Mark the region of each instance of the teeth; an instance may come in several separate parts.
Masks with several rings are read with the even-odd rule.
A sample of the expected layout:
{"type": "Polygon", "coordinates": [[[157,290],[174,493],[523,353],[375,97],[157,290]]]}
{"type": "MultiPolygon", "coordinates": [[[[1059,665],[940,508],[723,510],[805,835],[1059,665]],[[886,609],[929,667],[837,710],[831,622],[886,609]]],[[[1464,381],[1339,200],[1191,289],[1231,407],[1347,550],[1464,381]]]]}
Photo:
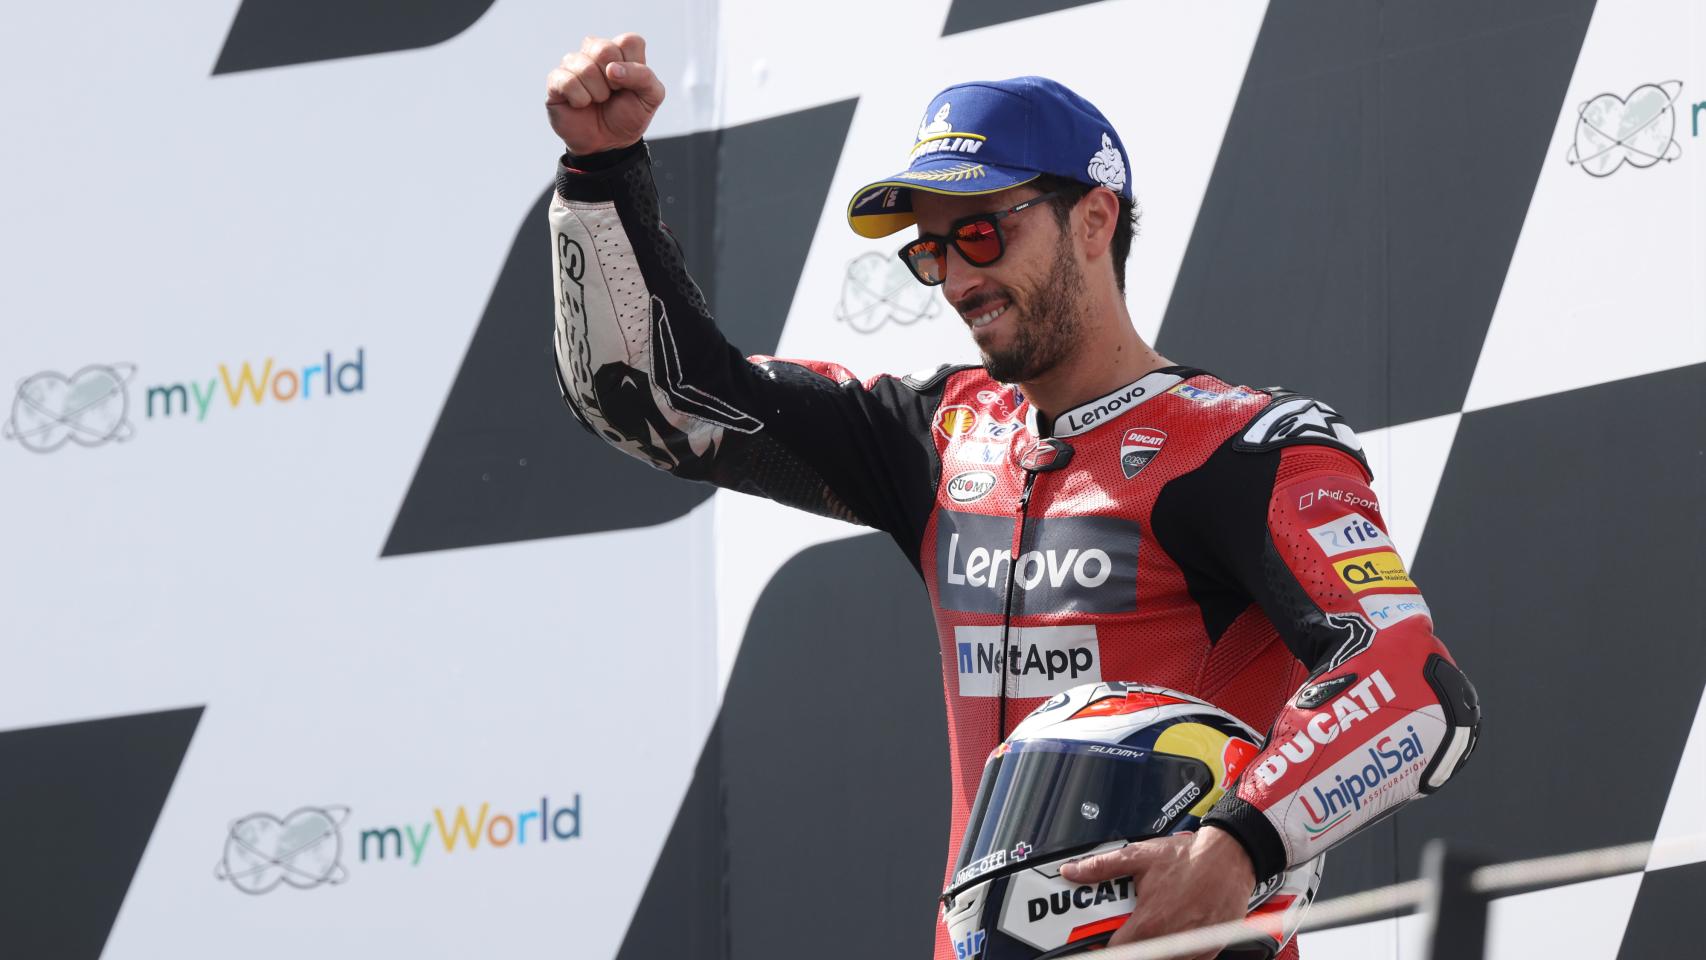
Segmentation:
{"type": "Polygon", "coordinates": [[[975,329],[986,325],[1002,315],[1007,309],[1006,304],[995,308],[985,313],[968,319],[970,326],[975,329]]]}

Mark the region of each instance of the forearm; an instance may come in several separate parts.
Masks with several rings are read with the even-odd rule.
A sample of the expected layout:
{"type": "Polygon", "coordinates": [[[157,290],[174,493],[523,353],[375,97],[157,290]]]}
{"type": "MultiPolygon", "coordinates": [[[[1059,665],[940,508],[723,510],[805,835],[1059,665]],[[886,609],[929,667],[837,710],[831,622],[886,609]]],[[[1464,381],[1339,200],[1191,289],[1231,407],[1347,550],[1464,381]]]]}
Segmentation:
{"type": "Polygon", "coordinates": [[[566,401],[583,425],[610,444],[673,474],[769,498],[798,508],[883,529],[910,542],[917,539],[933,495],[935,462],[928,420],[942,393],[942,384],[883,377],[863,382],[833,363],[742,356],[722,335],[675,242],[662,223],[644,143],[588,158],[568,157],[560,170],[550,211],[556,304],[554,345],[557,375],[566,401]]]}
{"type": "Polygon", "coordinates": [[[558,376],[567,402],[589,429],[619,448],[680,476],[709,480],[711,457],[727,432],[753,434],[764,424],[731,402],[735,379],[745,374],[745,362],[721,336],[658,216],[656,195],[643,143],[589,159],[599,169],[584,171],[565,166],[560,170],[550,211],[556,316],[554,343],[558,376]]]}
{"type": "MultiPolygon", "coordinates": [[[[1204,819],[1238,838],[1250,856],[1259,880],[1312,858],[1397,809],[1440,788],[1467,759],[1479,727],[1479,708],[1474,690],[1435,635],[1431,612],[1387,535],[1378,502],[1355,463],[1339,457],[1339,467],[1306,472],[1276,485],[1269,506],[1260,567],[1245,576],[1295,655],[1311,670],[1308,681],[1280,708],[1264,750],[1249,764],[1236,786],[1204,819]]],[[[1322,454],[1295,447],[1283,455],[1297,463],[1322,463],[1322,454]]]]}

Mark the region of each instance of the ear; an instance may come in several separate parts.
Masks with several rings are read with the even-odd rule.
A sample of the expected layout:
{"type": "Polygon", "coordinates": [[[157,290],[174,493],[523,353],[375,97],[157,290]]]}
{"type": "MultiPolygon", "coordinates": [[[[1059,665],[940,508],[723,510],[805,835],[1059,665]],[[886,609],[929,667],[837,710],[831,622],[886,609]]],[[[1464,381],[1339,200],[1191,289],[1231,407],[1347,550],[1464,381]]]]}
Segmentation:
{"type": "Polygon", "coordinates": [[[1119,216],[1119,201],[1117,195],[1105,187],[1097,187],[1084,196],[1076,206],[1076,211],[1079,215],[1075,229],[1076,238],[1087,260],[1095,260],[1108,254],[1119,216]]]}

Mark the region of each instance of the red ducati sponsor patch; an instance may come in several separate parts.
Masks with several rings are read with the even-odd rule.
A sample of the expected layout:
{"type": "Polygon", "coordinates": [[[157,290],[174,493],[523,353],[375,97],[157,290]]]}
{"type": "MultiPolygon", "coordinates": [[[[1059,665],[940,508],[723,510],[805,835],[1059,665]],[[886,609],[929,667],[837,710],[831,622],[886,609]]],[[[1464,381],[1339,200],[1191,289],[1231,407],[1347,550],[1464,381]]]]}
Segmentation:
{"type": "Polygon", "coordinates": [[[1166,433],[1158,429],[1146,427],[1127,429],[1122,439],[1120,451],[1120,464],[1125,477],[1131,480],[1158,454],[1167,437],[1166,433]]]}

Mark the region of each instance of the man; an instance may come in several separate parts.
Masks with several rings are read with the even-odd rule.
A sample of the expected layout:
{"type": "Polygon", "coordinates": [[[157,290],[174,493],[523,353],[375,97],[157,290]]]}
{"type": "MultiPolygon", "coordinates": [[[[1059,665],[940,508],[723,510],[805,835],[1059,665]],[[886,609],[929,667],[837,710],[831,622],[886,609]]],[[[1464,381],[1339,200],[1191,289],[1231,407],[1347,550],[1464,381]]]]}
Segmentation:
{"type": "MultiPolygon", "coordinates": [[[[1136,877],[1136,910],[1114,938],[1116,944],[1241,917],[1255,886],[1446,782],[1469,755],[1480,719],[1473,690],[1433,634],[1429,611],[1389,541],[1356,435],[1328,405],[1291,393],[1234,386],[1160,356],[1133,329],[1122,295],[1133,200],[1124,145],[1096,108],[1058,84],[1038,78],[952,86],[926,107],[907,170],[858,190],[848,209],[853,229],[872,238],[917,224],[901,255],[920,282],[937,284],[968,325],[984,364],[860,382],[836,364],[744,357],[722,338],[661,221],[642,137],[664,94],[637,35],[589,39],[547,78],[551,125],[568,147],[551,210],[557,305],[555,345],[560,386],[577,419],[612,444],[665,470],[887,531],[924,577],[939,623],[952,759],[953,852],[987,753],[1045,697],[1092,679],[1135,680],[1190,691],[1271,732],[1268,748],[1228,775],[1229,792],[1202,815],[1203,830],[1137,844],[1068,867],[1070,881],[1136,877]]],[[[954,956],[939,927],[937,957],[954,956]]]]}

